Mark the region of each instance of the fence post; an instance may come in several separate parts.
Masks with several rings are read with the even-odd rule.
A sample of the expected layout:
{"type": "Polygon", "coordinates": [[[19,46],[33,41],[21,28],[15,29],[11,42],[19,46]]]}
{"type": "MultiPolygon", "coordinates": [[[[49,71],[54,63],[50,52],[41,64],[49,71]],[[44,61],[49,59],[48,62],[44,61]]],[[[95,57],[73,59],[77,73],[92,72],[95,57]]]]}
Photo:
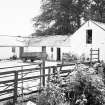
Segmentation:
{"type": "Polygon", "coordinates": [[[100,56],[99,47],[98,50],[98,63],[100,60],[100,56]]]}
{"type": "Polygon", "coordinates": [[[24,99],[23,86],[23,66],[21,66],[21,71],[22,69],[21,74],[21,84],[22,82],[21,87],[22,99],[22,103],[24,99]]]}
{"type": "Polygon", "coordinates": [[[56,66],[53,66],[53,73],[55,76],[57,68],[56,66]]]}
{"type": "Polygon", "coordinates": [[[42,79],[42,83],[44,87],[45,85],[45,60],[43,58],[43,60],[42,63],[43,61],[42,66],[42,76],[43,74],[42,79]]]}
{"type": "Polygon", "coordinates": [[[16,105],[17,101],[17,96],[18,98],[17,94],[18,82],[18,71],[15,71],[14,74],[14,94],[13,105],[16,105]]]}
{"type": "Polygon", "coordinates": [[[92,65],[92,47],[90,50],[90,65],[92,65]]]}
{"type": "Polygon", "coordinates": [[[42,76],[41,78],[42,73],[41,70],[42,64],[39,64],[40,70],[40,89],[42,85],[42,76]]]}
{"type": "Polygon", "coordinates": [[[42,80],[43,88],[45,85],[45,66],[46,54],[46,46],[42,46],[42,75],[43,75],[42,80]]]}
{"type": "Polygon", "coordinates": [[[49,84],[51,71],[51,67],[49,67],[48,70],[48,84],[49,84]]]}

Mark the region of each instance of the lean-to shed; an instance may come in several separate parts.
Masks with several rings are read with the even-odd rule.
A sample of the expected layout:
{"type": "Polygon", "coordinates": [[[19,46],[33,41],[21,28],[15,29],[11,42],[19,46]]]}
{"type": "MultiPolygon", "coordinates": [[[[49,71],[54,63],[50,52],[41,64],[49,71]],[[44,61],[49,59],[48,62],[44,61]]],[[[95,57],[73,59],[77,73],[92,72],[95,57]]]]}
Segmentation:
{"type": "Polygon", "coordinates": [[[27,41],[26,46],[27,46],[29,47],[25,47],[24,51],[27,52],[41,52],[42,50],[42,46],[45,46],[46,47],[46,51],[48,55],[48,59],[51,60],[58,60],[58,61],[62,59],[62,57],[63,53],[67,52],[67,54],[70,50],[70,45],[68,45],[68,41],[66,40],[70,37],[67,35],[54,35],[52,36],[34,36],[34,37],[29,39],[29,41],[27,41]]]}

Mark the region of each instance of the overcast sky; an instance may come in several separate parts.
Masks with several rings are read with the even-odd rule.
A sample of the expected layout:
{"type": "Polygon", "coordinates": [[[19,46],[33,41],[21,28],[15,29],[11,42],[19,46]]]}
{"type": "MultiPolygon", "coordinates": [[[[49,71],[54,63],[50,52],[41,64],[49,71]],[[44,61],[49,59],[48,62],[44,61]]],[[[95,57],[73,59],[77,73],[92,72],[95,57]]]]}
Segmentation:
{"type": "Polygon", "coordinates": [[[0,35],[14,35],[14,36],[18,35],[23,36],[27,36],[33,32],[34,31],[33,26],[32,18],[37,15],[38,15],[38,14],[40,10],[40,0],[0,0],[0,35]]]}

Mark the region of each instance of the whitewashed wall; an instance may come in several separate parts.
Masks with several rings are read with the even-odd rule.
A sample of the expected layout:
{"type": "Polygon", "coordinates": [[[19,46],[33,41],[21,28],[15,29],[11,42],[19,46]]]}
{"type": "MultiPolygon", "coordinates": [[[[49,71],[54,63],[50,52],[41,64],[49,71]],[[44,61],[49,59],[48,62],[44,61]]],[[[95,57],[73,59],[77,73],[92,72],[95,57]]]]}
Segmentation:
{"type": "Polygon", "coordinates": [[[20,56],[20,47],[16,47],[16,49],[15,53],[18,59],[20,56]]]}
{"type": "MultiPolygon", "coordinates": [[[[0,47],[0,57],[1,61],[3,59],[8,59],[13,56],[12,47],[0,47]]],[[[15,52],[15,53],[18,58],[20,53],[19,52],[19,47],[16,47],[15,52]]]]}
{"type": "Polygon", "coordinates": [[[92,48],[96,50],[99,48],[100,50],[100,59],[105,61],[105,31],[90,21],[89,21],[85,24],[71,36],[71,50],[73,53],[77,53],[80,57],[83,53],[88,57],[90,57],[90,48],[92,48]],[[88,29],[92,29],[92,44],[86,44],[86,30],[88,29]]]}
{"type": "MultiPolygon", "coordinates": [[[[52,53],[51,50],[52,47],[46,47],[46,52],[48,55],[48,60],[56,60],[56,49],[57,48],[53,47],[53,51],[52,53]]],[[[33,47],[29,46],[31,47],[24,47],[24,52],[41,52],[42,51],[42,47],[33,47]]]]}
{"type": "Polygon", "coordinates": [[[7,59],[11,57],[12,55],[12,51],[11,47],[0,47],[0,59],[7,59]]]}
{"type": "MultiPolygon", "coordinates": [[[[46,51],[48,55],[48,60],[52,60],[56,61],[57,59],[57,47],[46,47],[46,51]],[[53,48],[53,52],[51,52],[51,48],[53,48]]],[[[24,52],[41,52],[42,51],[42,47],[25,47],[24,50],[24,52]]],[[[62,54],[65,53],[69,53],[70,51],[70,47],[60,47],[61,49],[61,56],[60,54],[62,60],[62,54]]]]}
{"type": "Polygon", "coordinates": [[[42,47],[24,47],[24,52],[41,52],[42,51],[42,47]]]}

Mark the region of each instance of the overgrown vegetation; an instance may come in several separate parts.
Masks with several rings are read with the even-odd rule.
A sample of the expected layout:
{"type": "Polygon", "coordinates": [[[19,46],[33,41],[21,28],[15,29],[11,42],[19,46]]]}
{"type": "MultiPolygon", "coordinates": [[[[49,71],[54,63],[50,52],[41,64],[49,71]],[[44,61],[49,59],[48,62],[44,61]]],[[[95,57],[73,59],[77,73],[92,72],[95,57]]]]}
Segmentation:
{"type": "Polygon", "coordinates": [[[13,103],[10,99],[9,101],[8,101],[3,105],[13,105],[13,103]]]}
{"type": "Polygon", "coordinates": [[[98,74],[97,73],[95,69],[91,68],[87,68],[86,66],[82,65],[81,65],[77,67],[76,66],[75,70],[66,77],[61,77],[59,73],[58,73],[50,78],[50,81],[46,88],[43,89],[45,90],[41,93],[39,95],[37,98],[37,105],[104,105],[105,103],[105,85],[103,81],[103,77],[98,74]]]}

